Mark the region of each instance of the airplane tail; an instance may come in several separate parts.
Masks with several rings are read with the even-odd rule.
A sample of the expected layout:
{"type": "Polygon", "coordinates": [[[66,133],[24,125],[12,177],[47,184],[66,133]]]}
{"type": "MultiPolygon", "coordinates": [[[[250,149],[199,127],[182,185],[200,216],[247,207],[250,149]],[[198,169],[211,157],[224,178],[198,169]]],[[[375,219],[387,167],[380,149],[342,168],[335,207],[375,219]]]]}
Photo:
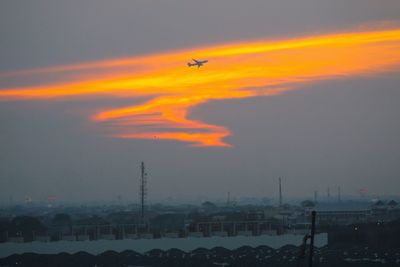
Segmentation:
{"type": "Polygon", "coordinates": [[[193,65],[191,63],[187,63],[188,67],[191,67],[193,65]]]}

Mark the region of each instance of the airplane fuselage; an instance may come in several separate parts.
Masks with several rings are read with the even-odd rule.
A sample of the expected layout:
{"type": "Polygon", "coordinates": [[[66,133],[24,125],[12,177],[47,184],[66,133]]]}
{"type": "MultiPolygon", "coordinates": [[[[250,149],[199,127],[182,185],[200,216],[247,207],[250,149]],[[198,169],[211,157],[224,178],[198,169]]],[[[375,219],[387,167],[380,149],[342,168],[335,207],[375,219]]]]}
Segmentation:
{"type": "Polygon", "coordinates": [[[209,61],[207,60],[205,60],[201,61],[193,59],[194,63],[189,62],[187,63],[188,67],[197,66],[198,68],[202,66],[209,61]]]}

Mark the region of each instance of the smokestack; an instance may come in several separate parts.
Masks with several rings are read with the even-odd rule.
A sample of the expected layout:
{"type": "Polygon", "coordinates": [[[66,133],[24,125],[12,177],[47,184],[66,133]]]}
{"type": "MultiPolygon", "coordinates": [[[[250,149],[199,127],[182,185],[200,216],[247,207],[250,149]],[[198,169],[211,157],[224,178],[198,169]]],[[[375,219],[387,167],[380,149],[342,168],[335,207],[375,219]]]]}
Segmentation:
{"type": "Polygon", "coordinates": [[[282,190],[281,181],[281,177],[279,177],[279,207],[283,206],[282,205],[282,190]]]}
{"type": "Polygon", "coordinates": [[[314,203],[317,203],[317,192],[315,189],[314,194],[314,203]]]}
{"type": "Polygon", "coordinates": [[[338,188],[338,202],[341,202],[341,189],[339,185],[338,188]]]}
{"type": "Polygon", "coordinates": [[[330,189],[328,186],[327,191],[327,201],[330,201],[330,189]]]}

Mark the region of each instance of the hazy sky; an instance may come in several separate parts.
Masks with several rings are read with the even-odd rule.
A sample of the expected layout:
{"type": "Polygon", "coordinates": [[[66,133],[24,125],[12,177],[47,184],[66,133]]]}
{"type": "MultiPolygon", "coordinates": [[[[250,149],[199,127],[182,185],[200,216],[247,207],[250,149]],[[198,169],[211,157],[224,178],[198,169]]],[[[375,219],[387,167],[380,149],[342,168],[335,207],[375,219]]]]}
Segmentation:
{"type": "Polygon", "coordinates": [[[262,46],[270,49],[273,39],[278,45],[297,43],[302,36],[313,38],[340,33],[400,30],[400,2],[396,0],[314,0],[245,1],[231,0],[116,0],[70,0],[66,1],[42,0],[27,1],[1,0],[0,7],[0,202],[7,203],[10,197],[19,202],[29,195],[35,200],[43,200],[53,194],[61,201],[115,200],[119,194],[128,201],[138,200],[139,163],[145,161],[149,175],[149,201],[155,201],[171,196],[180,199],[195,199],[201,196],[224,198],[229,190],[232,196],[276,197],[278,176],[282,176],[285,196],[311,196],[316,189],[323,195],[328,185],[333,192],[340,185],[344,194],[357,194],[360,188],[367,189],[370,195],[400,194],[400,104],[399,33],[392,33],[395,38],[375,45],[319,47],[245,55],[241,50],[237,55],[219,56],[228,48],[219,46],[240,42],[239,47],[255,48],[254,41],[263,40],[262,46]],[[124,87],[118,78],[135,85],[130,93],[113,91],[108,95],[86,95],[71,97],[6,97],[1,93],[31,88],[53,94],[70,90],[69,81],[100,91],[101,83],[114,88],[124,87]],[[157,103],[147,112],[116,119],[107,115],[106,121],[93,121],[93,116],[112,110],[134,106],[146,108],[154,97],[160,97],[163,104],[157,103]],[[110,137],[109,126],[120,133],[122,119],[129,123],[131,138],[110,137]],[[197,55],[211,60],[200,70],[186,67],[186,62],[197,55]],[[70,67],[103,60],[105,67],[95,64],[95,70],[77,69],[70,67]],[[166,127],[167,131],[199,134],[171,138],[163,135],[166,127]],[[114,58],[134,60],[126,66],[109,66],[114,58]],[[194,147],[189,144],[204,145],[204,133],[213,132],[209,146],[194,147]],[[269,95],[272,84],[285,89],[279,94],[269,95]],[[156,129],[141,122],[145,117],[156,123],[156,129]],[[158,115],[167,109],[174,123],[158,115]],[[70,66],[60,71],[53,71],[56,66],[70,66]],[[183,97],[197,103],[182,104],[183,97]],[[155,138],[136,139],[154,133],[155,138]],[[190,143],[182,142],[181,138],[190,138],[190,143]],[[177,99],[165,96],[166,91],[177,99]],[[181,118],[183,110],[189,113],[181,118]],[[86,80],[96,81],[85,85],[86,80]],[[26,73],[19,71],[40,70],[26,73]]]}

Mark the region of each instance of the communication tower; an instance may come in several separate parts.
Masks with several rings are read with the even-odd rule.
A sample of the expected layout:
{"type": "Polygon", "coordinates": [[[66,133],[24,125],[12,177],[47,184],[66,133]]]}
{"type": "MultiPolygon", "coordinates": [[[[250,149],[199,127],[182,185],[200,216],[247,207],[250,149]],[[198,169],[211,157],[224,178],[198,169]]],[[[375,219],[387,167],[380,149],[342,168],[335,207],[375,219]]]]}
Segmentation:
{"type": "Polygon", "coordinates": [[[141,172],[140,181],[140,187],[139,191],[140,195],[140,205],[141,211],[140,215],[141,223],[145,224],[145,213],[147,197],[147,175],[144,162],[141,162],[140,168],[141,172]]]}

